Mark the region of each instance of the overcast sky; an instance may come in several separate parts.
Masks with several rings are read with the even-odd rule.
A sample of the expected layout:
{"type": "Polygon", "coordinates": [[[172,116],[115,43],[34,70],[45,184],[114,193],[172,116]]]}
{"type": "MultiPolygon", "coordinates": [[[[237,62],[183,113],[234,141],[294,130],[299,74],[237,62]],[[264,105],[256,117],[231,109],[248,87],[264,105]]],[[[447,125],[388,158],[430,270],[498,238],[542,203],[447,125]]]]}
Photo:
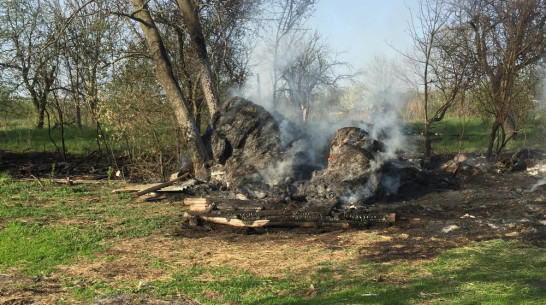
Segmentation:
{"type": "Polygon", "coordinates": [[[361,69],[372,59],[374,55],[383,54],[389,57],[394,57],[397,53],[389,44],[400,50],[406,50],[412,42],[407,35],[408,22],[410,18],[410,12],[408,7],[415,7],[417,0],[320,0],[314,17],[310,21],[310,27],[316,28],[335,51],[340,52],[345,52],[343,59],[351,64],[356,69],[361,69]]]}

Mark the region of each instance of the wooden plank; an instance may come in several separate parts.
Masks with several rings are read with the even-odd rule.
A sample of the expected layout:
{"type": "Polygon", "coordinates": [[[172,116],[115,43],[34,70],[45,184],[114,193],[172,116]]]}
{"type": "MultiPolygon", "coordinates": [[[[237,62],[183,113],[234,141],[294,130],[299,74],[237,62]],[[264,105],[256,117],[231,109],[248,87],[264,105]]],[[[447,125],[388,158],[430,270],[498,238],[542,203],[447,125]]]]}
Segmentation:
{"type": "Polygon", "coordinates": [[[206,213],[211,211],[214,207],[214,205],[208,204],[193,204],[189,206],[189,210],[193,212],[206,213]]]}
{"type": "MultiPolygon", "coordinates": [[[[113,190],[112,193],[131,192],[138,192],[158,185],[155,183],[152,184],[139,184],[129,185],[123,188],[113,190]]],[[[156,190],[156,192],[180,192],[184,190],[189,186],[185,185],[171,185],[166,187],[156,190]]]]}
{"type": "Polygon", "coordinates": [[[385,221],[388,223],[395,223],[396,219],[396,214],[394,213],[389,213],[385,221]]]}
{"type": "Polygon", "coordinates": [[[251,228],[262,227],[268,224],[270,220],[263,219],[265,220],[257,220],[246,222],[239,219],[233,218],[229,219],[224,217],[216,217],[202,216],[203,215],[199,216],[202,220],[214,223],[227,225],[237,227],[247,227],[251,228]]]}
{"type": "Polygon", "coordinates": [[[142,190],[137,193],[138,196],[141,196],[151,192],[156,191],[163,188],[171,185],[179,181],[186,179],[190,176],[189,173],[187,173],[173,180],[158,184],[152,187],[142,190]]]}
{"type": "Polygon", "coordinates": [[[112,193],[131,192],[137,192],[154,186],[158,184],[153,183],[155,184],[140,184],[128,185],[122,188],[113,190],[112,189],[112,193]]]}
{"type": "Polygon", "coordinates": [[[231,200],[213,200],[216,209],[223,211],[229,211],[256,212],[261,211],[265,209],[265,202],[255,202],[251,200],[242,201],[242,200],[233,199],[231,200]]]}
{"type": "Polygon", "coordinates": [[[367,227],[373,224],[382,223],[393,223],[395,220],[395,213],[385,214],[378,214],[364,215],[361,220],[337,220],[330,217],[313,218],[309,219],[288,214],[271,217],[264,219],[245,220],[244,215],[235,214],[231,217],[219,216],[213,216],[210,213],[206,214],[194,214],[192,215],[201,219],[201,220],[220,224],[238,227],[288,227],[315,228],[321,227],[342,228],[358,228],[367,227]]]}
{"type": "Polygon", "coordinates": [[[184,204],[185,205],[190,206],[194,205],[207,204],[207,205],[212,203],[210,199],[208,198],[201,197],[197,197],[195,198],[185,198],[183,202],[184,204]]]}

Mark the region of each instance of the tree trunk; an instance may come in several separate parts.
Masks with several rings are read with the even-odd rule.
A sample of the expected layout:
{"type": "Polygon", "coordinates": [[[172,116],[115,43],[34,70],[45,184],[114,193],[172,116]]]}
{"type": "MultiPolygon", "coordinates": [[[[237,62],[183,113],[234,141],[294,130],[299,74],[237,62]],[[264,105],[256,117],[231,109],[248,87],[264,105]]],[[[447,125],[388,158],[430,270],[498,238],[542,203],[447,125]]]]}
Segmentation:
{"type": "Polygon", "coordinates": [[[82,121],[81,112],[81,108],[79,104],[79,101],[75,100],[76,102],[75,111],[76,109],[76,121],[78,129],[78,130],[81,134],[83,131],[82,121]]]}
{"type": "Polygon", "coordinates": [[[489,141],[488,148],[486,155],[487,159],[489,159],[490,160],[492,156],[493,148],[496,137],[496,136],[498,129],[501,125],[498,121],[495,121],[492,126],[490,137],[489,141]]]}
{"type": "Polygon", "coordinates": [[[432,152],[430,131],[431,123],[428,119],[425,123],[424,129],[425,145],[425,157],[427,158],[431,156],[432,152]]]}
{"type": "Polygon", "coordinates": [[[36,123],[35,127],[41,129],[44,127],[45,108],[46,105],[40,101],[38,101],[35,105],[35,106],[37,113],[36,123]]]}
{"type": "Polygon", "coordinates": [[[150,14],[146,0],[130,0],[134,7],[135,11],[134,15],[140,21],[139,23],[144,33],[155,68],[156,77],[164,90],[173,110],[179,126],[187,143],[190,153],[196,178],[203,180],[208,180],[210,175],[206,167],[206,162],[209,158],[207,151],[200,135],[199,130],[190,112],[187,104],[183,96],[182,91],[174,75],[170,61],[158,29],[150,14]]]}
{"type": "Polygon", "coordinates": [[[207,105],[209,109],[211,119],[218,110],[220,104],[219,97],[208,57],[205,40],[200,22],[197,8],[193,5],[192,0],[178,0],[178,4],[183,16],[184,22],[188,29],[192,44],[198,56],[198,63],[201,76],[201,83],[207,105]]]}
{"type": "Polygon", "coordinates": [[[37,115],[36,120],[35,127],[41,130],[44,126],[45,112],[46,110],[47,96],[45,97],[38,94],[34,88],[28,85],[27,84],[27,89],[28,89],[31,95],[33,104],[37,115]]]}

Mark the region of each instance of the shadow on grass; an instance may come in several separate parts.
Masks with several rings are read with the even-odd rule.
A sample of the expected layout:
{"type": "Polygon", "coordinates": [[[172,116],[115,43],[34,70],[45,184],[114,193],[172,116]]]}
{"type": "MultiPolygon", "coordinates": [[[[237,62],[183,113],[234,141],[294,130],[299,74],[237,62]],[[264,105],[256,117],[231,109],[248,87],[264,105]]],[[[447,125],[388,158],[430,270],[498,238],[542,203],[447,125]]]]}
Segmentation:
{"type": "Polygon", "coordinates": [[[546,250],[529,246],[516,242],[507,242],[500,240],[494,240],[474,244],[468,247],[449,250],[439,257],[421,267],[413,267],[401,261],[399,266],[390,264],[380,273],[384,273],[385,279],[378,281],[384,275],[378,274],[363,274],[349,281],[343,279],[339,281],[317,274],[316,294],[312,297],[298,296],[269,296],[250,302],[241,302],[244,304],[396,304],[542,304],[546,297],[544,274],[546,274],[546,250]]]}

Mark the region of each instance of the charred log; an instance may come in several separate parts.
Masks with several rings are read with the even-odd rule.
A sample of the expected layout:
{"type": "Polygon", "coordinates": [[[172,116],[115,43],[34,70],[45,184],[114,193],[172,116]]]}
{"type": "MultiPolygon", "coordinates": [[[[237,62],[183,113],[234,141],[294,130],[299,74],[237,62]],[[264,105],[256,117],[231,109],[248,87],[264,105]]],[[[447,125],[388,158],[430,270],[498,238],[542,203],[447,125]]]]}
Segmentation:
{"type": "Polygon", "coordinates": [[[224,200],[205,198],[193,198],[184,202],[189,205],[189,212],[184,213],[184,218],[191,224],[200,224],[209,222],[237,227],[247,227],[251,228],[262,227],[322,227],[359,228],[368,227],[377,223],[395,223],[395,215],[391,213],[380,213],[371,211],[367,208],[353,209],[343,209],[335,208],[337,201],[332,200],[329,206],[301,206],[271,202],[257,201],[252,202],[236,200],[224,200]]]}

